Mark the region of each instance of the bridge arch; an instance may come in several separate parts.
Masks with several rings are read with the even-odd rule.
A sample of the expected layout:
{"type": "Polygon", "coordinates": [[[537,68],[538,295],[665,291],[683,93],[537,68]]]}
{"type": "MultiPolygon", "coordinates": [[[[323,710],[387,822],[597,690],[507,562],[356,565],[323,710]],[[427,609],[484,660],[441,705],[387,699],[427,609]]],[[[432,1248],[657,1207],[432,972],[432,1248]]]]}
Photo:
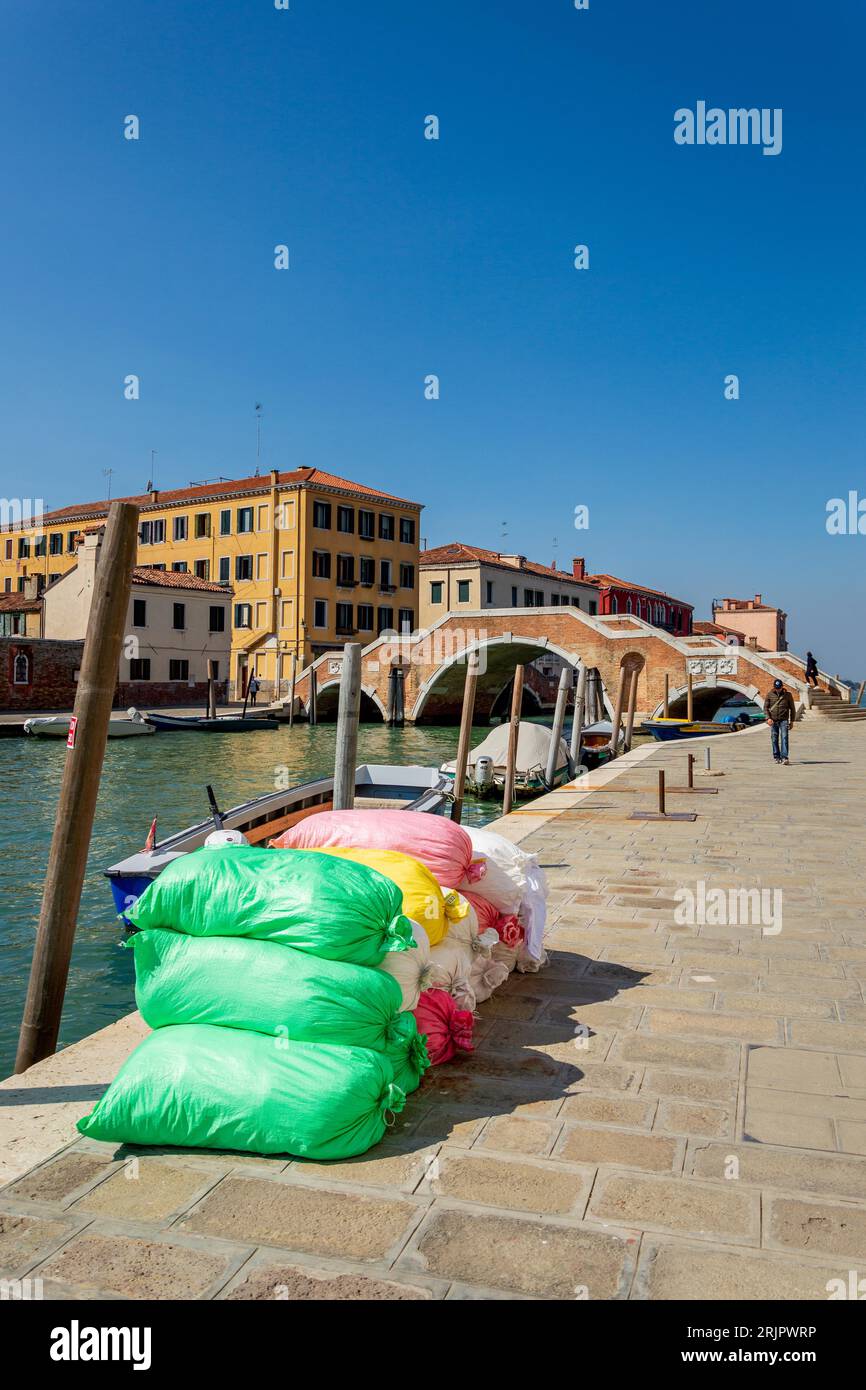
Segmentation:
{"type": "MultiPolygon", "coordinates": [[[[741,694],[759,704],[763,703],[760,689],[754,684],[748,685],[733,679],[726,677],[711,685],[703,684],[693,684],[693,704],[694,718],[702,720],[710,720],[726,699],[735,694],[741,694]]],[[[687,712],[688,685],[683,685],[670,690],[669,699],[669,713],[673,718],[684,717],[687,712]]],[[[657,718],[663,716],[663,701],[656,706],[650,717],[657,718]]]]}
{"type": "MultiPolygon", "coordinates": [[[[338,676],[317,687],[317,719],[326,722],[336,718],[339,700],[340,678],[338,676]]],[[[361,722],[385,722],[387,718],[385,707],[374,685],[364,684],[361,687],[361,702],[360,716],[361,722]]],[[[304,711],[309,719],[310,703],[309,698],[303,704],[304,711]]]]}

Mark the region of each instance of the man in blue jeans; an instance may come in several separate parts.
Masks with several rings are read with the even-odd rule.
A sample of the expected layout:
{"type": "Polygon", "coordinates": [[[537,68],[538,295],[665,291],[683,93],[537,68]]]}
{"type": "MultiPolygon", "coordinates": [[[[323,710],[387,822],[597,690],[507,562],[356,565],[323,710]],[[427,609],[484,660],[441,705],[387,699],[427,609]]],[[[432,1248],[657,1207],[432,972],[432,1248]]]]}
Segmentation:
{"type": "Polygon", "coordinates": [[[777,678],[774,683],[764,702],[764,713],[771,728],[772,746],[774,761],[778,764],[789,765],[789,728],[796,716],[796,708],[791,694],[785,689],[781,680],[777,678]]]}

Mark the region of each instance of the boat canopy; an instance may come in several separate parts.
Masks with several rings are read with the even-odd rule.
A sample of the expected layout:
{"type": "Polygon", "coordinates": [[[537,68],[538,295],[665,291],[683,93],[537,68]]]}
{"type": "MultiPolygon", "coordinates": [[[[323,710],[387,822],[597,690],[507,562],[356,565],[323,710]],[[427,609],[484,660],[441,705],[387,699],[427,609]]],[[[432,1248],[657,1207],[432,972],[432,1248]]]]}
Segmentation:
{"type": "MultiPolygon", "coordinates": [[[[519,729],[515,771],[518,776],[525,776],[538,771],[545,773],[553,733],[546,726],[522,721],[519,729]]],[[[506,723],[493,729],[479,745],[470,751],[467,764],[473,768],[477,758],[483,756],[491,758],[496,771],[505,770],[510,726],[506,723]]],[[[556,767],[556,772],[568,767],[569,759],[568,750],[564,740],[560,739],[556,767]]],[[[454,770],[454,761],[444,764],[444,770],[454,770]]]]}

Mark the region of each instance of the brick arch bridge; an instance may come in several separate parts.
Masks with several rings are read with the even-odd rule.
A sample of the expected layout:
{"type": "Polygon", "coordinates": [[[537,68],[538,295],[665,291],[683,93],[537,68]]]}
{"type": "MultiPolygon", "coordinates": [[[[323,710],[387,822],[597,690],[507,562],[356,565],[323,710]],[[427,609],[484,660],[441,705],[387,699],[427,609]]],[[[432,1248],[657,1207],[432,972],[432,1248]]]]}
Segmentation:
{"type": "MultiPolygon", "coordinates": [[[[515,666],[552,653],[577,669],[582,665],[599,673],[606,713],[614,710],[622,669],[638,669],[636,707],[639,718],[660,713],[667,675],[672,705],[685,695],[689,672],[692,676],[696,710],[711,703],[713,692],[720,692],[716,705],[730,693],[741,692],[761,702],[778,675],[800,702],[806,690],[802,661],[791,653],[764,653],[742,646],[730,646],[708,636],[674,637],[632,615],[591,616],[576,608],[492,609],[447,614],[426,630],[402,636],[384,634],[362,649],[362,718],[387,719],[392,667],[402,671],[405,722],[450,722],[459,719],[468,653],[477,652],[481,662],[476,701],[476,721],[484,723],[496,698],[511,679],[515,666]]],[[[318,717],[335,717],[343,655],[339,649],[321,656],[297,676],[295,692],[303,713],[309,714],[311,687],[315,681],[318,717]]],[[[821,687],[847,700],[848,690],[829,676],[820,676],[821,687]]]]}

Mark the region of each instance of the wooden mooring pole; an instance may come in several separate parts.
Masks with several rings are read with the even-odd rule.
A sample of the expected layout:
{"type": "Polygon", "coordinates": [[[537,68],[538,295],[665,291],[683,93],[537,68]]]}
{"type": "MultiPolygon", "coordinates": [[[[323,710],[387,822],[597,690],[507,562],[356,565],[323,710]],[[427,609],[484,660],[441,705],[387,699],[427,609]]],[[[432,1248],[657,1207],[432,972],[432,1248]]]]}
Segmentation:
{"type": "Polygon", "coordinates": [[[336,739],[333,808],[337,810],[351,809],[354,804],[361,687],[361,645],[357,643],[345,643],[340,678],[338,713],[336,739]]]}
{"type": "Polygon", "coordinates": [[[479,658],[476,651],[469,655],[466,673],[454,782],[454,800],[450,817],[455,823],[461,824],[466,772],[470,748],[479,666],[479,658]]]}
{"type": "Polygon", "coordinates": [[[564,666],[561,670],[554,715],[551,740],[548,755],[545,780],[548,789],[554,788],[560,746],[564,724],[568,695],[572,681],[572,672],[570,666],[564,666]]]}
{"type": "Polygon", "coordinates": [[[611,736],[609,747],[611,758],[616,757],[618,753],[618,747],[620,728],[622,719],[625,689],[625,685],[628,675],[626,667],[621,667],[619,675],[611,736]]]}
{"type": "Polygon", "coordinates": [[[670,678],[669,673],[665,673],[664,682],[663,719],[669,719],[669,706],[670,678]]]}
{"type": "Polygon", "coordinates": [[[692,722],[694,717],[693,708],[693,674],[689,672],[687,678],[687,721],[692,722]]]}
{"type": "Polygon", "coordinates": [[[631,674],[629,688],[624,743],[624,751],[630,751],[632,747],[637,697],[639,673],[638,669],[634,669],[631,674]]]}
{"type": "MultiPolygon", "coordinates": [[[[585,665],[581,665],[578,676],[570,744],[570,753],[572,764],[572,775],[575,775],[580,765],[580,756],[582,732],[584,723],[584,714],[587,702],[588,671],[585,665]]],[[[594,681],[590,698],[594,699],[594,681]]]]}
{"type": "Polygon", "coordinates": [[[524,678],[524,665],[518,665],[515,669],[512,692],[511,713],[506,761],[505,782],[503,798],[503,816],[511,812],[514,796],[515,773],[524,678]]]}
{"type": "Polygon", "coordinates": [[[216,718],[216,664],[214,660],[208,659],[207,667],[208,673],[208,697],[207,702],[208,718],[212,719],[216,718]]]}
{"type": "Polygon", "coordinates": [[[291,658],[291,673],[290,694],[289,727],[293,727],[296,684],[297,660],[297,653],[292,651],[291,658]]]}
{"type": "Polygon", "coordinates": [[[128,612],[132,573],[137,545],[138,507],[130,503],[111,503],[98,561],[82,660],[64,766],[15,1067],[16,1074],[55,1052],[106,744],[108,725],[113,701],[128,612]]]}

